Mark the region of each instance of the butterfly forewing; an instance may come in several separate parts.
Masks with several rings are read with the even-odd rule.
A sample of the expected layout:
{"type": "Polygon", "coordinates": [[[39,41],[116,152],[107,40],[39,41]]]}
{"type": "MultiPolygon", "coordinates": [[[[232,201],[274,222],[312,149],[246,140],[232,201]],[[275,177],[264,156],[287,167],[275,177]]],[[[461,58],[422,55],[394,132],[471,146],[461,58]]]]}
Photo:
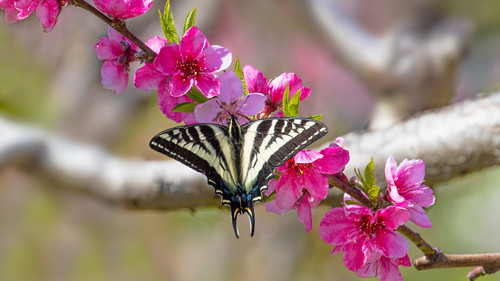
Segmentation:
{"type": "Polygon", "coordinates": [[[181,126],[166,130],[156,135],[150,142],[150,147],[155,150],[168,156],[200,172],[205,173],[209,184],[213,186],[218,194],[222,194],[224,186],[231,187],[236,186],[236,181],[234,167],[228,142],[228,136],[227,127],[214,124],[198,124],[194,125],[181,126]]]}
{"type": "Polygon", "coordinates": [[[326,126],[321,123],[311,119],[299,118],[290,118],[285,117],[281,118],[264,119],[245,124],[242,127],[244,139],[244,143],[241,162],[242,166],[244,184],[245,188],[248,192],[253,189],[256,183],[260,186],[261,191],[266,189],[269,181],[272,177],[274,168],[282,165],[298,152],[326,134],[327,130],[326,126]]]}

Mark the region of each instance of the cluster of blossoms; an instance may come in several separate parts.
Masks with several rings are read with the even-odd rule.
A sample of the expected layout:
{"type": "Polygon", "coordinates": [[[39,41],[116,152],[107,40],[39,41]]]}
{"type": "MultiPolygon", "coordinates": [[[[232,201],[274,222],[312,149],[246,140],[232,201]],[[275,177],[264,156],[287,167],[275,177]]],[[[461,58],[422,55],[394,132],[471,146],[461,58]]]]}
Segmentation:
{"type": "Polygon", "coordinates": [[[344,262],[347,268],[361,277],[377,276],[380,280],[403,280],[397,266],[411,266],[407,253],[409,248],[408,241],[400,234],[394,230],[409,220],[422,227],[428,227],[432,226],[423,208],[432,205],[435,199],[430,188],[422,184],[425,173],[425,163],[420,160],[404,160],[398,167],[393,157],[389,157],[386,164],[385,174],[388,187],[383,197],[387,203],[393,203],[386,207],[374,210],[360,204],[348,195],[344,196],[344,207],[334,208],[326,213],[319,226],[319,235],[326,242],[335,246],[333,253],[343,253],[344,262]]]}
{"type": "MultiPolygon", "coordinates": [[[[145,43],[156,55],[153,61],[147,62],[135,72],[133,80],[135,86],[141,90],[157,90],[160,110],[170,119],[188,124],[212,122],[225,124],[231,114],[236,116],[241,124],[257,118],[266,118],[272,115],[281,116],[289,93],[296,94],[297,103],[310,95],[310,89],[302,86],[302,80],[293,73],[284,73],[270,81],[258,70],[249,64],[242,68],[235,67],[235,71],[226,71],[232,62],[232,54],[227,48],[210,44],[198,27],[192,25],[185,30],[181,39],[174,42],[155,36],[145,43]]],[[[385,173],[388,186],[384,194],[379,195],[377,186],[375,194],[368,189],[359,188],[367,200],[378,203],[373,206],[363,206],[358,199],[345,194],[343,207],[333,208],[325,214],[319,225],[319,236],[327,243],[335,246],[332,253],[342,253],[346,267],[362,277],[375,276],[382,280],[402,280],[398,266],[411,266],[408,254],[409,242],[395,230],[409,220],[421,227],[432,226],[423,208],[431,206],[434,202],[432,190],[424,185],[425,165],[421,160],[404,160],[399,166],[391,156],[386,162],[385,173]]],[[[282,214],[295,209],[308,234],[312,230],[312,209],[325,199],[331,186],[329,178],[335,177],[347,183],[343,170],[350,159],[340,137],[336,142],[318,152],[311,150],[301,151],[276,170],[280,178],[271,180],[266,195],[271,199],[264,205],[268,211],[282,214]]],[[[108,37],[102,37],[94,47],[98,58],[105,61],[100,71],[104,88],[113,90],[118,94],[124,92],[129,82],[130,63],[140,60],[141,55],[136,45],[120,33],[110,27],[108,31],[108,37]]],[[[0,8],[6,11],[5,22],[11,23],[25,18],[36,10],[46,32],[51,31],[57,20],[57,15],[68,0],[0,0],[0,8]]],[[[94,0],[96,7],[102,12],[119,21],[143,14],[150,8],[152,0],[94,0]]]]}

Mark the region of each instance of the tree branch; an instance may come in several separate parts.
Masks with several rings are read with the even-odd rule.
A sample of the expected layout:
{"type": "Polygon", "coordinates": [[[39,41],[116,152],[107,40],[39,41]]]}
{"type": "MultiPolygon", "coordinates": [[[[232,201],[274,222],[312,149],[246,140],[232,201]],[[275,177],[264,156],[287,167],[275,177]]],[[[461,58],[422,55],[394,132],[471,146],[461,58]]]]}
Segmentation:
{"type": "MultiPolygon", "coordinates": [[[[133,208],[148,209],[162,209],[193,208],[205,206],[220,206],[220,200],[208,185],[204,176],[175,161],[129,161],[118,159],[97,147],[79,144],[53,136],[36,129],[0,118],[0,167],[13,163],[28,163],[37,167],[44,173],[74,189],[88,191],[100,198],[124,203],[133,208]]],[[[500,92],[471,101],[467,101],[422,115],[386,129],[376,131],[352,133],[344,136],[344,147],[350,151],[351,160],[345,172],[352,175],[353,167],[364,167],[373,154],[379,182],[383,182],[383,171],[387,157],[390,153],[399,161],[405,158],[420,158],[426,162],[426,184],[431,185],[461,175],[499,164],[500,160],[500,92]]]]}

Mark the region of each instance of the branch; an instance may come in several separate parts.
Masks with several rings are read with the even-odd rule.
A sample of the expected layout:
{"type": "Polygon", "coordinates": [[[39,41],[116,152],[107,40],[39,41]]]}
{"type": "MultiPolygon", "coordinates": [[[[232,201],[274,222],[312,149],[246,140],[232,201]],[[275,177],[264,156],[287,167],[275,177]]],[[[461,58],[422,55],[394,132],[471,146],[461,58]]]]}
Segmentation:
{"type": "Polygon", "coordinates": [[[417,259],[413,262],[414,265],[417,270],[424,270],[428,269],[441,268],[481,266],[485,268],[500,268],[500,253],[491,253],[489,254],[454,254],[456,255],[448,254],[442,254],[438,257],[432,261],[428,259],[424,256],[417,259]]]}
{"type": "MultiPolygon", "coordinates": [[[[100,198],[124,203],[131,207],[143,209],[162,209],[193,208],[205,206],[220,206],[220,200],[208,185],[204,176],[175,161],[128,161],[115,158],[98,147],[79,144],[53,136],[39,130],[12,122],[0,117],[0,167],[13,163],[28,163],[37,167],[44,173],[74,189],[88,191],[100,198]]],[[[352,174],[353,167],[363,167],[373,154],[379,181],[383,181],[383,169],[388,155],[392,154],[399,161],[405,158],[420,158],[426,162],[426,183],[429,185],[500,163],[500,92],[492,95],[454,105],[420,116],[386,129],[377,131],[352,133],[344,136],[344,146],[350,151],[351,161],[345,172],[352,174]]]]}
{"type": "Polygon", "coordinates": [[[344,137],[344,147],[350,151],[351,159],[345,170],[350,173],[354,167],[364,167],[373,155],[376,169],[377,181],[381,185],[385,182],[384,175],[385,162],[389,155],[393,155],[398,162],[405,158],[414,159],[422,159],[426,164],[425,183],[431,186],[437,183],[485,168],[500,164],[500,92],[474,100],[469,100],[426,113],[388,128],[374,131],[351,133],[344,137]]]}

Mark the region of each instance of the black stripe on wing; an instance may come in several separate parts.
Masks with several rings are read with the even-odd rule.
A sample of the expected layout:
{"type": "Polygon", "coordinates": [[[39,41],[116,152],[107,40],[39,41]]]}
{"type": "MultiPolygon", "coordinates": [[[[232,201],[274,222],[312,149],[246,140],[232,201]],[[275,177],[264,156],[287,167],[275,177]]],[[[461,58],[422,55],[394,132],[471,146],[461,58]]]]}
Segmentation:
{"type": "Polygon", "coordinates": [[[326,126],[320,122],[311,119],[303,118],[284,117],[280,118],[273,118],[260,120],[245,124],[242,126],[245,142],[252,138],[253,144],[253,153],[248,157],[251,164],[256,163],[261,165],[248,167],[254,169],[259,169],[256,181],[253,185],[252,190],[259,186],[260,191],[267,189],[268,182],[272,179],[274,168],[282,165],[297,153],[311,144],[326,134],[328,130],[326,126]]]}
{"type": "Polygon", "coordinates": [[[152,138],[150,142],[150,146],[153,150],[157,151],[182,163],[199,172],[205,173],[208,183],[215,188],[216,193],[223,195],[223,204],[228,195],[223,193],[224,185],[220,171],[228,171],[228,161],[222,151],[221,146],[228,144],[228,134],[227,127],[215,124],[194,124],[192,125],[180,126],[163,131],[152,138]]]}

